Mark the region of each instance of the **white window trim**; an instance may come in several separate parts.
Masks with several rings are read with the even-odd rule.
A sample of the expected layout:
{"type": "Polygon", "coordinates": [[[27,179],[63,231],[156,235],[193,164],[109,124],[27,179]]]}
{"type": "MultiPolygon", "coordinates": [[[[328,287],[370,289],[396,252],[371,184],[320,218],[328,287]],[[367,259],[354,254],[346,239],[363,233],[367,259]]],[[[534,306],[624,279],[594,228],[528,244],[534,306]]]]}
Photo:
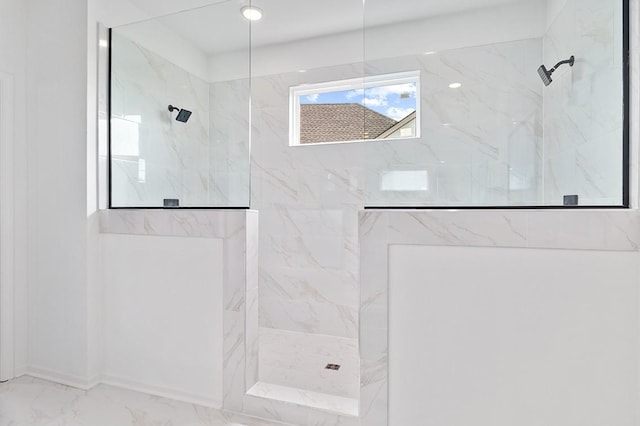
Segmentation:
{"type": "Polygon", "coordinates": [[[383,85],[394,85],[406,83],[416,83],[416,135],[409,137],[404,137],[389,139],[381,139],[387,141],[394,141],[420,138],[421,130],[420,119],[421,121],[421,102],[420,71],[409,71],[396,73],[376,75],[350,79],[308,84],[304,84],[290,87],[289,92],[289,146],[311,146],[328,144],[345,143],[372,142],[376,139],[366,139],[343,141],[334,141],[300,144],[300,98],[311,95],[338,91],[366,89],[383,85]]]}

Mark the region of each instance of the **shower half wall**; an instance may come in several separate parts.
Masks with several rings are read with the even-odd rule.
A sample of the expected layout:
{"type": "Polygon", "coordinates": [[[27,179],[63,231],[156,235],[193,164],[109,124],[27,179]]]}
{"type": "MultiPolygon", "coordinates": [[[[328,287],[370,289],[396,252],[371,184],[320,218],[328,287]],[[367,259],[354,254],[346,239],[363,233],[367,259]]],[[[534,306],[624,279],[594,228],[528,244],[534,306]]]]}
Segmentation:
{"type": "MultiPolygon", "coordinates": [[[[177,132],[191,132],[170,117],[162,101],[150,114],[155,126],[163,130],[168,154],[183,153],[172,158],[188,175],[194,171],[202,204],[193,207],[238,206],[244,198],[232,199],[232,194],[249,194],[248,137],[251,132],[251,207],[259,211],[258,265],[247,273],[245,319],[237,319],[236,347],[246,348],[246,367],[242,386],[234,369],[234,389],[225,395],[225,408],[296,423],[325,424],[365,424],[373,406],[370,385],[381,377],[385,359],[362,358],[363,353],[385,353],[382,347],[361,347],[358,339],[362,328],[384,330],[388,319],[361,307],[377,305],[379,294],[362,299],[361,255],[372,247],[360,247],[357,213],[364,207],[412,206],[423,207],[562,205],[561,196],[572,189],[559,189],[552,197],[548,187],[551,119],[546,90],[535,71],[541,63],[551,63],[566,50],[548,51],[558,13],[547,19],[547,1],[524,1],[415,19],[397,24],[377,25],[372,15],[360,9],[356,13],[365,18],[366,27],[279,43],[261,43],[274,29],[267,17],[277,18],[277,9],[270,9],[263,22],[252,26],[251,75],[243,65],[249,51],[241,49],[208,57],[204,73],[162,62],[152,48],[136,47],[149,82],[168,70],[172,70],[158,81],[169,82],[178,73],[208,94],[197,94],[209,124],[191,136],[202,149],[195,154],[178,150],[177,132]],[[421,79],[422,135],[417,139],[289,146],[290,87],[406,71],[418,71],[421,79]],[[384,189],[380,182],[386,172],[427,171],[429,190],[384,189]],[[341,365],[338,370],[326,369],[328,363],[341,365]],[[249,122],[249,86],[251,99],[251,126],[249,122]]],[[[576,93],[572,92],[582,81],[586,67],[578,62],[572,71],[554,75],[559,104],[571,111],[576,93]]],[[[603,22],[585,18],[603,11],[591,6],[579,11],[576,3],[564,2],[571,14],[599,27],[603,22]]],[[[605,54],[614,54],[617,38],[597,37],[605,54]]],[[[242,360],[234,358],[224,362],[243,368],[242,360]]],[[[243,289],[237,287],[229,302],[236,302],[243,289]]],[[[594,202],[615,203],[618,199],[593,198],[594,202]]],[[[157,194],[151,206],[158,206],[165,194],[157,194]]],[[[597,88],[603,78],[595,76],[590,87],[597,88]]],[[[163,93],[156,85],[149,98],[163,93]]],[[[372,0],[366,4],[374,8],[383,4],[372,0]]],[[[169,103],[197,102],[187,98],[169,103]]],[[[585,24],[581,34],[588,34],[590,25],[585,24]]],[[[124,117],[134,113],[112,111],[124,117]]],[[[128,174],[135,182],[137,169],[128,174]]],[[[297,10],[308,14],[308,6],[297,10]]]]}

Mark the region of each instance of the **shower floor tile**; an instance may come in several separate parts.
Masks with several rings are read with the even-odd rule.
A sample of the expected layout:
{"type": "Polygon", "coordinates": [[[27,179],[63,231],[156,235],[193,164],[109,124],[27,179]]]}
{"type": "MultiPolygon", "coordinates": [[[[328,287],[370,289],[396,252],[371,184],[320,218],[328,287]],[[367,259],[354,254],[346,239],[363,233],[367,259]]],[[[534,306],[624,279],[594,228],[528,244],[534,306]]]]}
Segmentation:
{"type": "MultiPolygon", "coordinates": [[[[259,361],[259,382],[274,385],[308,391],[312,393],[325,394],[341,398],[359,399],[360,375],[359,355],[357,339],[352,339],[323,335],[309,334],[261,327],[260,332],[259,361]],[[338,370],[325,369],[328,364],[336,364],[340,366],[338,370]]],[[[273,388],[267,389],[273,392],[273,388]]]]}

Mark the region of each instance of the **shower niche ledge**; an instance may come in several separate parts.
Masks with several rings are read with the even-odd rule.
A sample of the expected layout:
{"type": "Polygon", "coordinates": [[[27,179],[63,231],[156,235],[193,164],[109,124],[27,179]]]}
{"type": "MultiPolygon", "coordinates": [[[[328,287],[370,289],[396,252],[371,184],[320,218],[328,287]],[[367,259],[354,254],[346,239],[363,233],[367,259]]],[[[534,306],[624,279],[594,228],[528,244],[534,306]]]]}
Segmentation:
{"type": "Polygon", "coordinates": [[[339,396],[291,387],[262,382],[258,382],[248,390],[247,395],[253,397],[267,399],[271,401],[280,401],[286,403],[317,409],[339,415],[358,417],[359,411],[359,403],[358,399],[339,396]]]}

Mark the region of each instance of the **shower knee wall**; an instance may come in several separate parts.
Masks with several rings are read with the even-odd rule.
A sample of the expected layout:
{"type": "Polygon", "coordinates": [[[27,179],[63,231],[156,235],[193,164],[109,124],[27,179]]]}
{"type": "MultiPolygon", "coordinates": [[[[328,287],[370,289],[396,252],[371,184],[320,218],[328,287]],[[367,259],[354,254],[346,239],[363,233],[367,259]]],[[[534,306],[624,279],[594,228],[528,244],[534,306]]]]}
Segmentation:
{"type": "Polygon", "coordinates": [[[102,382],[217,407],[222,407],[223,269],[223,240],[214,238],[195,238],[157,235],[153,236],[101,233],[100,238],[101,273],[104,298],[104,368],[102,382]]]}

